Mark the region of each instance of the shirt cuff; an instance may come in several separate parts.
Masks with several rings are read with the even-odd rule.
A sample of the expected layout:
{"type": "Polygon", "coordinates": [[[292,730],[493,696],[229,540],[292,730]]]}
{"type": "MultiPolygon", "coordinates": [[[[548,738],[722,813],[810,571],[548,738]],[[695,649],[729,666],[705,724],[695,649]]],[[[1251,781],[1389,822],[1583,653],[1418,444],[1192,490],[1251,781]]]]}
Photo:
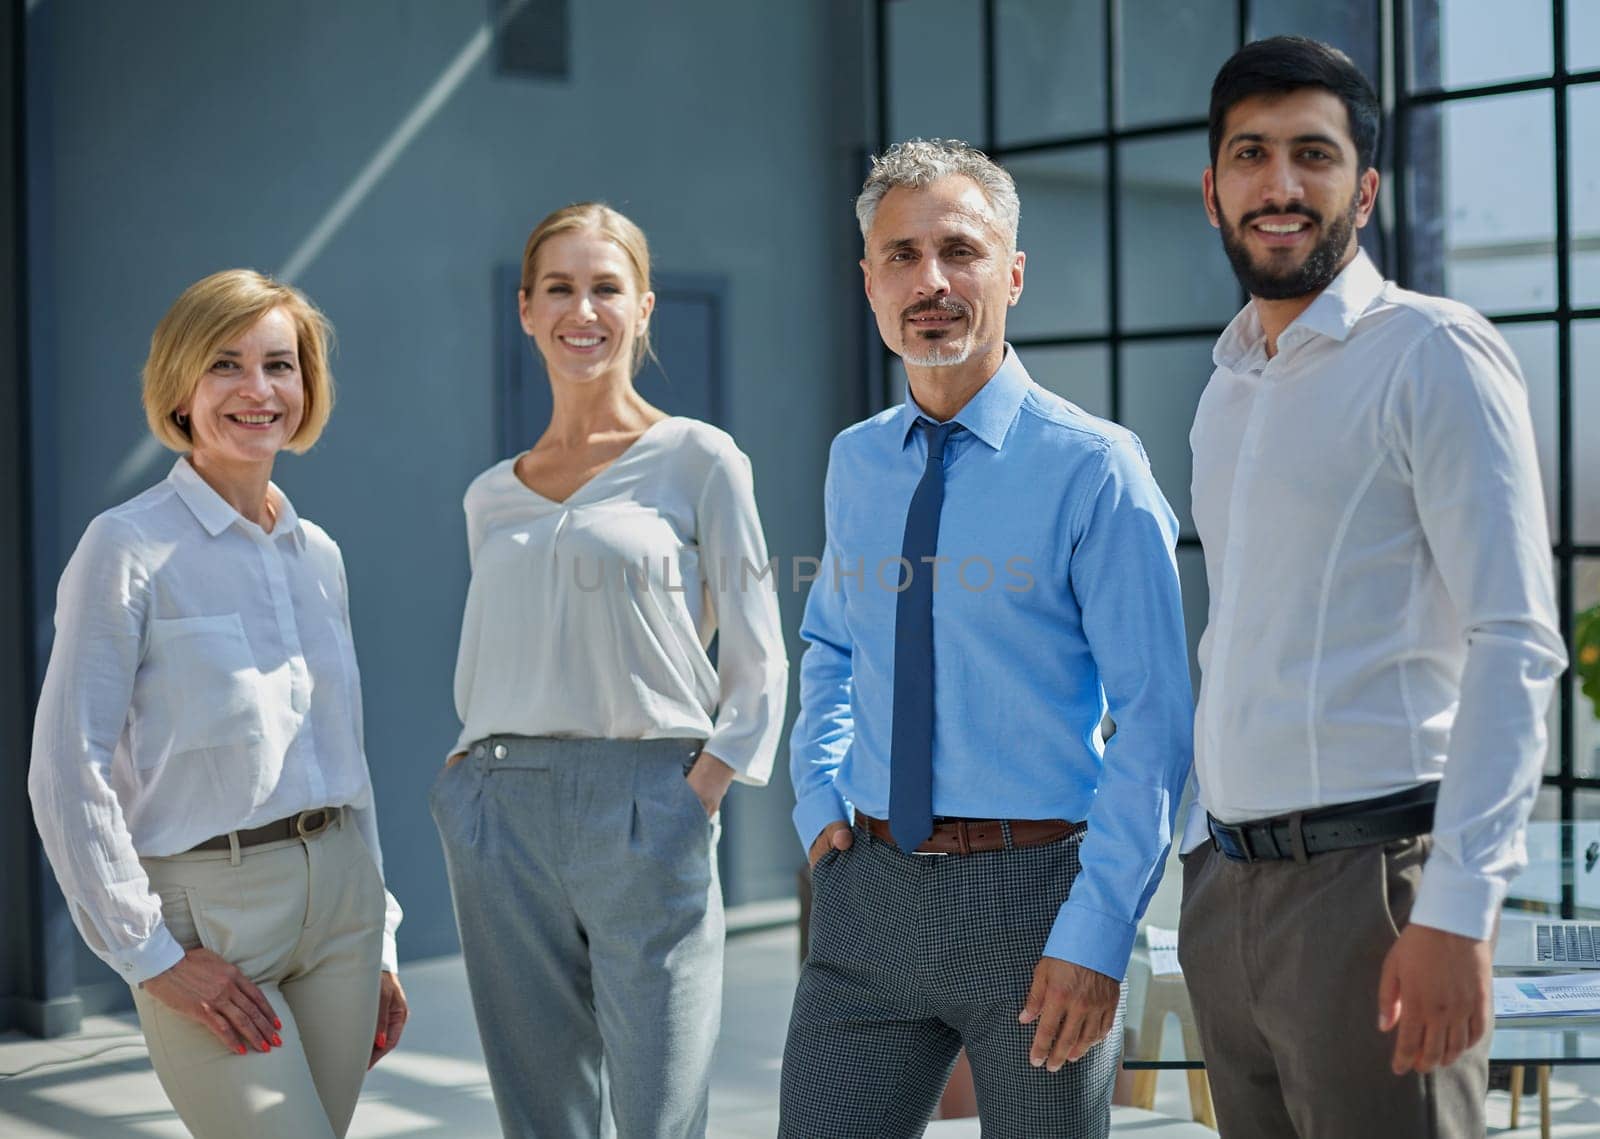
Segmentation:
{"type": "Polygon", "coordinates": [[[1061,908],[1045,946],[1043,955],[1071,962],[1119,981],[1125,977],[1138,927],[1121,919],[1072,904],[1070,899],[1061,908]]]}
{"type": "Polygon", "coordinates": [[[394,933],[386,930],[384,934],[381,955],[381,971],[398,975],[398,968],[397,941],[394,933]]]}
{"type": "Polygon", "coordinates": [[[1420,886],[1409,917],[1410,922],[1476,940],[1488,940],[1492,934],[1509,884],[1498,878],[1472,873],[1442,856],[1436,848],[1425,865],[1420,886]]]}
{"type": "Polygon", "coordinates": [[[803,850],[809,854],[810,847],[825,827],[832,823],[849,821],[849,813],[844,801],[831,781],[823,786],[809,792],[796,803],[792,816],[803,850]]]}
{"type": "Polygon", "coordinates": [[[163,924],[136,950],[112,958],[110,962],[130,985],[139,985],[171,968],[184,958],[185,951],[163,924]]]}

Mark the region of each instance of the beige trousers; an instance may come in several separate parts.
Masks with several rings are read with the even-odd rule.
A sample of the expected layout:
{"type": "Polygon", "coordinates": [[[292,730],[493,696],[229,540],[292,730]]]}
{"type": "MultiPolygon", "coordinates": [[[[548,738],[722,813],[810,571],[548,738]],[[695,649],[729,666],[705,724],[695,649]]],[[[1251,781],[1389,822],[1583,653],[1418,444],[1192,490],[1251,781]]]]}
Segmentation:
{"type": "Polygon", "coordinates": [[[334,1139],[345,1134],[357,1101],[375,1035],[384,909],[384,887],[366,845],[350,821],[343,819],[318,836],[250,846],[239,852],[194,852],[143,861],[171,932],[187,949],[201,944],[241,968],[260,988],[283,1023],[281,1048],[238,1056],[202,1026],[180,1016],[136,987],[135,1001],[153,1065],[181,1119],[197,1139],[334,1139]]]}

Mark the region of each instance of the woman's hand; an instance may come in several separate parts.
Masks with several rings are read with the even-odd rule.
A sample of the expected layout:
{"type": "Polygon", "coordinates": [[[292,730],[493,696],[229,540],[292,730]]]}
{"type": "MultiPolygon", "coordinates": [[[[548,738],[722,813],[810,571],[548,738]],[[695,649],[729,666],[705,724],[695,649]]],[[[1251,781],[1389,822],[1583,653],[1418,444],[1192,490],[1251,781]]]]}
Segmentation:
{"type": "Polygon", "coordinates": [[[409,1014],[408,1004],[402,988],[394,973],[383,971],[380,975],[380,991],[376,1030],[368,1070],[397,1046],[409,1014]]]}
{"type": "Polygon", "coordinates": [[[734,778],[734,769],[710,753],[702,751],[685,778],[700,800],[709,818],[714,817],[734,778]]]}
{"type": "Polygon", "coordinates": [[[141,983],[145,992],[182,1016],[207,1028],[223,1045],[242,1056],[249,1050],[264,1052],[283,1044],[277,1030],[283,1026],[261,990],[238,968],[210,950],[198,947],[187,950],[182,960],[164,972],[141,983]]]}

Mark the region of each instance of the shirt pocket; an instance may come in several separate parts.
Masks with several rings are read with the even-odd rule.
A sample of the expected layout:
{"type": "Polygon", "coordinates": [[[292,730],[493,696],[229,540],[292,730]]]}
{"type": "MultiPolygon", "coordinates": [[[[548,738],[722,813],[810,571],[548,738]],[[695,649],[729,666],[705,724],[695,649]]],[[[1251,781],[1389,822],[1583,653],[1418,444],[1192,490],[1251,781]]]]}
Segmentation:
{"type": "Polygon", "coordinates": [[[143,670],[152,699],[145,710],[167,746],[148,750],[155,756],[257,742],[264,736],[260,675],[239,614],[152,619],[143,670]]]}

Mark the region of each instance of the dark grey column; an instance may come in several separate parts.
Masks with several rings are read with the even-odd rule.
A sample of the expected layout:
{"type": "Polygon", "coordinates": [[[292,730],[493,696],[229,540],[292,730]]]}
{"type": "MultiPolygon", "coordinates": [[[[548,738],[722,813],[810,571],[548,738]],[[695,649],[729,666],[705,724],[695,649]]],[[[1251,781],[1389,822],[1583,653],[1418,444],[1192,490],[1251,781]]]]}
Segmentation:
{"type": "Polygon", "coordinates": [[[0,363],[0,913],[7,915],[0,932],[0,1029],[18,1027],[39,1036],[56,1036],[78,1029],[82,1004],[74,992],[76,933],[43,854],[31,820],[26,777],[37,682],[30,462],[28,231],[26,139],[26,0],[10,0],[0,23],[0,295],[12,298],[0,312],[0,363]]]}

